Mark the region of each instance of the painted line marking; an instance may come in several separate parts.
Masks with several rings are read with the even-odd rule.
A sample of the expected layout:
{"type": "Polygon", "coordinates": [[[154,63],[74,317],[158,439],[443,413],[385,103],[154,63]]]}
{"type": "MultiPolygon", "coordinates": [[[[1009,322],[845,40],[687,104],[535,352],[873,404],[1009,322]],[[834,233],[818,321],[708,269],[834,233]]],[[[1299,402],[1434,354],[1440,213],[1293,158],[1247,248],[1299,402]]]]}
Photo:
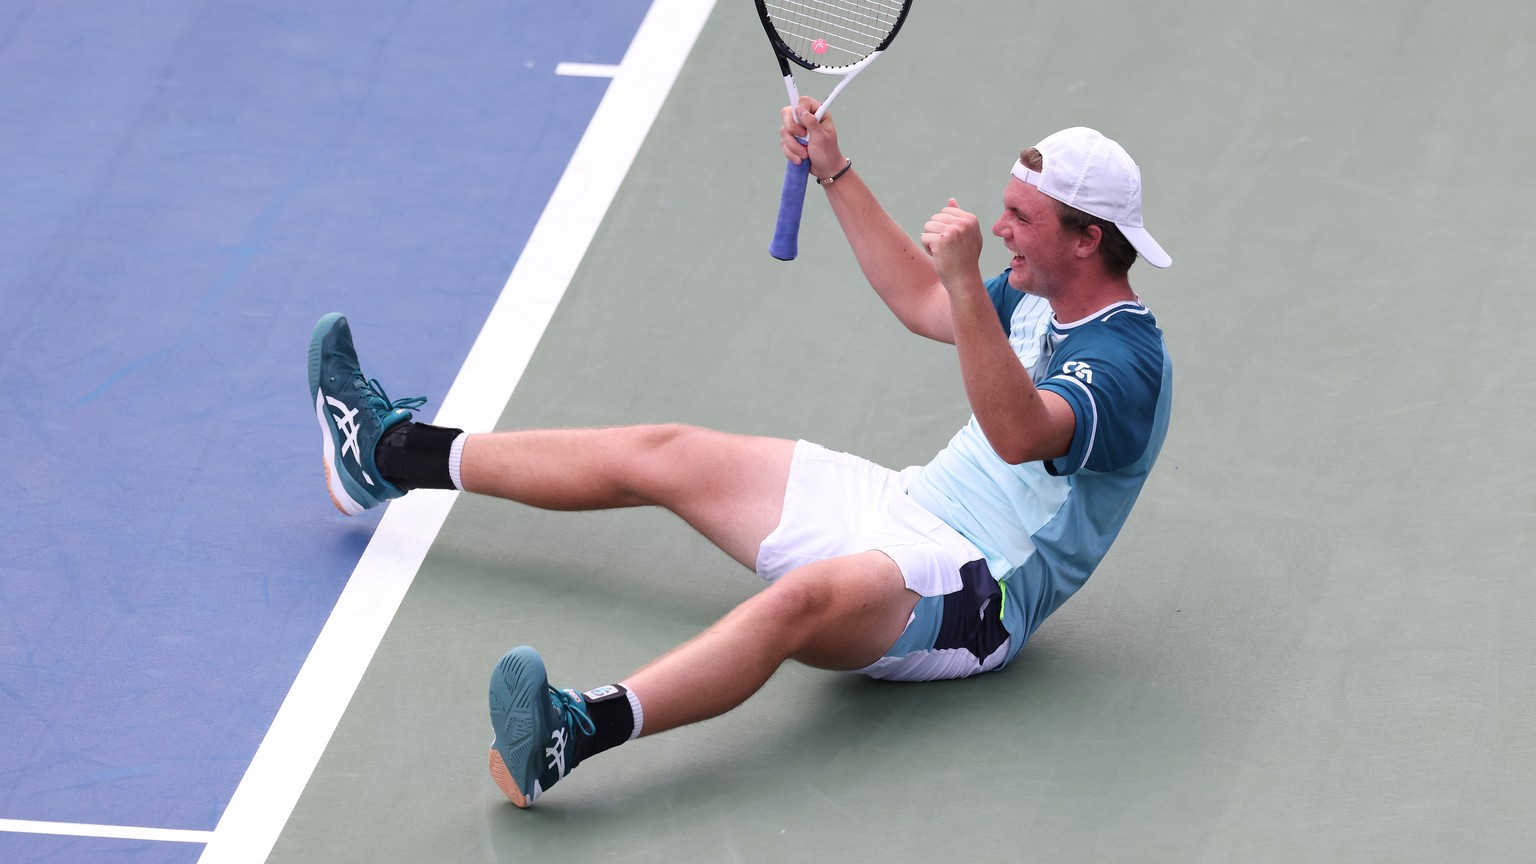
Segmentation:
{"type": "MultiPolygon", "coordinates": [[[[520,257],[432,423],[471,429],[494,428],[710,13],[716,0],[654,0],[520,257]]],[[[199,859],[199,864],[258,864],[265,862],[313,772],[458,493],[420,490],[391,503],[199,859]]]]}
{"type": "Polygon", "coordinates": [[[580,77],[614,78],[621,72],[621,66],[609,64],[598,64],[571,62],[559,62],[555,69],[555,75],[580,77]]]}
{"type": "Polygon", "coordinates": [[[171,829],[79,823],[0,819],[0,832],[26,833],[81,837],[195,843],[207,843],[215,836],[212,831],[171,829]]]}

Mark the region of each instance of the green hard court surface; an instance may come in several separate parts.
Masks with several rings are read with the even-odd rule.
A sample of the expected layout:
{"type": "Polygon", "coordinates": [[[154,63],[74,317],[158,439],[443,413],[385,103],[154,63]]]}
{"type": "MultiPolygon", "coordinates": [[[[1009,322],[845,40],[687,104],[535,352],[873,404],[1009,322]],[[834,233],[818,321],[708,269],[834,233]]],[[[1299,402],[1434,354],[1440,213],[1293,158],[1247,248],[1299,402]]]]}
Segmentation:
{"type": "MultiPolygon", "coordinates": [[[[1117,545],[1088,586],[1041,629],[1011,668],[965,682],[898,686],[788,665],[744,708],[719,720],[634,743],[586,764],[526,813],[511,807],[486,777],[486,680],[497,657],[517,643],[538,646],[559,685],[587,687],[615,680],[701,629],[759,586],[667,513],[552,514],[461,496],[271,856],[271,862],[818,861],[1518,861],[1536,858],[1536,524],[1533,180],[1536,8],[1527,2],[1248,2],[1020,4],[1011,0],[925,0],[890,54],[852,86],[836,110],[845,149],[897,219],[913,231],[952,194],[991,225],[1015,153],[1063,125],[1094,125],[1124,143],[1144,168],[1148,225],[1176,260],[1169,272],[1137,265],[1132,280],[1167,332],[1177,369],[1175,420],[1159,465],[1117,545]]],[[[720,2],[501,421],[499,427],[681,421],[813,440],[897,467],[927,461],[968,415],[950,348],[907,335],[865,287],[818,191],[812,188],[799,261],[783,265],[764,252],[782,168],[774,135],[782,90],[750,6],[720,2]]],[[[986,270],[1002,268],[1002,249],[989,238],[986,270]]]]}

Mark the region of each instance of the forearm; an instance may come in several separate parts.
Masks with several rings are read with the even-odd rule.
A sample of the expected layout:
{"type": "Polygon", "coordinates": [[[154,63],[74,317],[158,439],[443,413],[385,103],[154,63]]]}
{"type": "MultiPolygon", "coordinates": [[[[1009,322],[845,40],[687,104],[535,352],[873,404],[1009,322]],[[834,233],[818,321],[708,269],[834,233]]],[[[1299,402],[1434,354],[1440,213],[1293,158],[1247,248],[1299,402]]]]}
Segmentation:
{"type": "Polygon", "coordinates": [[[855,170],[851,168],[826,189],[829,202],[866,279],[902,323],[914,333],[945,342],[954,342],[949,308],[931,260],[918,244],[890,217],[855,170]]]}
{"type": "Polygon", "coordinates": [[[951,285],[949,293],[954,323],[955,343],[966,395],[982,431],[998,456],[1011,465],[1054,458],[1066,453],[1071,441],[1072,422],[1069,408],[1064,401],[1038,390],[998,324],[997,315],[977,273],[960,285],[951,285]]]}
{"type": "Polygon", "coordinates": [[[978,219],[952,199],[924,225],[922,240],[947,296],[955,343],[966,393],[978,423],[996,455],[1012,465],[1066,455],[1076,426],[1072,408],[1057,394],[1039,391],[1014,352],[977,267],[982,245],[978,219]]]}

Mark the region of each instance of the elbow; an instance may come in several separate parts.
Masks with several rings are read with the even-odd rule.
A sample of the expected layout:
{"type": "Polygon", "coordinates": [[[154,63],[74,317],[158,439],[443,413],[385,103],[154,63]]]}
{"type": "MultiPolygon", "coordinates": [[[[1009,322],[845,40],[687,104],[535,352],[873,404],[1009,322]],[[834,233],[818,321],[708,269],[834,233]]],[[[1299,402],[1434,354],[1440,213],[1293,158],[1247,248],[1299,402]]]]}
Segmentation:
{"type": "Polygon", "coordinates": [[[992,436],[988,436],[988,442],[997,456],[1005,462],[1011,465],[1018,465],[1033,461],[1037,461],[1043,457],[1039,448],[1034,441],[1022,436],[1016,436],[1001,440],[992,436]]]}
{"type": "Polygon", "coordinates": [[[952,331],[948,326],[947,319],[938,318],[929,314],[924,314],[910,310],[896,310],[896,317],[909,333],[946,344],[953,344],[955,340],[952,331]]]}
{"type": "Polygon", "coordinates": [[[908,332],[916,335],[931,338],[931,334],[929,329],[924,322],[916,318],[906,315],[901,315],[897,317],[908,332]]]}
{"type": "Polygon", "coordinates": [[[979,411],[977,417],[987,441],[999,458],[1011,465],[1020,465],[1030,462],[1053,460],[1067,455],[1070,451],[1075,431],[1075,416],[1071,408],[1056,394],[1034,391],[1036,398],[1034,405],[1044,410],[992,416],[990,420],[983,419],[979,411]]]}
{"type": "Polygon", "coordinates": [[[997,456],[1009,465],[1020,465],[1031,462],[1044,461],[1064,456],[1067,452],[1065,446],[1054,446],[1051,442],[1040,437],[1023,434],[1015,434],[1010,436],[987,436],[988,442],[997,456]]]}
{"type": "Polygon", "coordinates": [[[1040,461],[1042,457],[1034,449],[1020,446],[1000,448],[994,446],[994,452],[1005,462],[1010,465],[1020,465],[1034,461],[1040,461]]]}

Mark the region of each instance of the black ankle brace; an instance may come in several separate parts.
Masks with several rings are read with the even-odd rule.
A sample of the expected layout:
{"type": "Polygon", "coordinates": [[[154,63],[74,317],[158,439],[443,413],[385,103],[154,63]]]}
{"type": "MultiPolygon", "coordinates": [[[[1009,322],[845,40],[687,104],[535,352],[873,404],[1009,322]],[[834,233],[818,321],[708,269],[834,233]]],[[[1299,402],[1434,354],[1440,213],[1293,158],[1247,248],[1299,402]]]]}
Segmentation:
{"type": "Polygon", "coordinates": [[[396,425],[382,436],[375,450],[375,461],[384,479],[407,490],[420,488],[455,489],[449,470],[449,455],[454,440],[462,434],[462,430],[407,421],[396,425]]]}
{"type": "Polygon", "coordinates": [[[595,728],[592,736],[578,736],[576,743],[576,755],[579,760],[613,748],[631,739],[635,729],[635,719],[626,688],[615,684],[596,688],[583,694],[589,716],[595,728]]]}

